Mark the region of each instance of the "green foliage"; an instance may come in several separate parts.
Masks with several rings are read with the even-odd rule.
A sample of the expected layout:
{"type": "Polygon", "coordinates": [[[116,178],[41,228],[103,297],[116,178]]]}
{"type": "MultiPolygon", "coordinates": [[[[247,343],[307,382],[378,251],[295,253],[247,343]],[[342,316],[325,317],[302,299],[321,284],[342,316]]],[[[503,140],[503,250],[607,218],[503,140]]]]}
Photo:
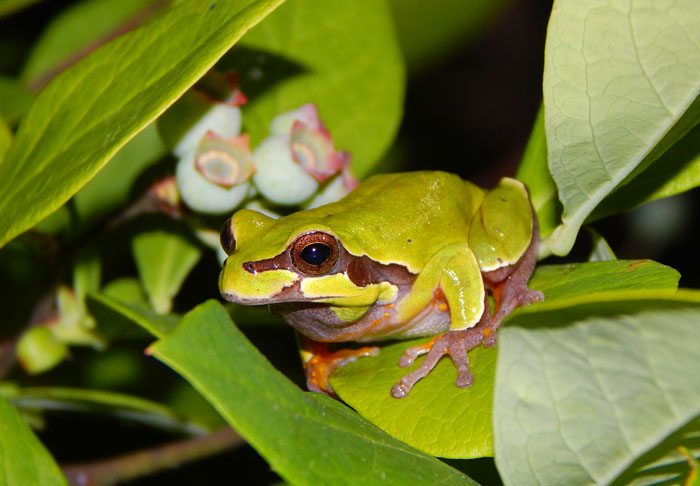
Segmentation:
{"type": "Polygon", "coordinates": [[[0,244],[3,244],[56,209],[92,177],[122,146],[148,124],[190,86],[251,27],[279,4],[281,0],[254,0],[232,3],[222,2],[214,12],[210,1],[179,2],[153,21],[120,37],[61,74],[40,93],[24,117],[13,144],[0,165],[0,244]],[[208,35],[199,35],[187,26],[196,25],[208,35]],[[51,178],[51,185],[43,182],[51,178]]]}
{"type": "MultiPolygon", "coordinates": [[[[624,299],[602,304],[594,298],[561,311],[534,310],[514,316],[501,334],[494,404],[496,457],[500,472],[507,484],[531,485],[550,484],[638,484],[633,481],[655,472],[644,456],[651,451],[662,456],[672,453],[677,446],[698,447],[691,437],[697,433],[697,425],[690,424],[700,413],[700,365],[696,352],[700,336],[700,292],[679,292],[676,296],[665,298],[657,294],[625,295],[624,299]]],[[[655,481],[678,479],[678,468],[668,471],[657,471],[655,481]]],[[[681,471],[689,466],[681,463],[681,471]]]]}
{"type": "Polygon", "coordinates": [[[279,474],[293,484],[306,485],[331,484],[353,484],[357,466],[372,458],[362,469],[363,484],[465,484],[475,484],[462,474],[428,455],[415,450],[365,421],[346,407],[327,397],[302,392],[285,377],[273,368],[233,325],[220,303],[209,301],[195,308],[186,316],[175,332],[161,339],[148,349],[151,353],[181,374],[212,403],[222,416],[266,458],[279,474]],[[342,446],[342,454],[334,453],[342,446]],[[297,453],[288,454],[292,448],[297,453]]]}
{"type": "Polygon", "coordinates": [[[40,486],[54,486],[67,485],[51,456],[32,433],[27,424],[17,411],[9,404],[5,398],[0,397],[0,423],[2,423],[2,434],[0,434],[0,462],[1,466],[0,485],[5,486],[35,485],[40,486]]]}
{"type": "MultiPolygon", "coordinates": [[[[454,387],[456,371],[447,357],[401,401],[391,397],[388,390],[409,370],[396,366],[405,349],[426,340],[381,343],[379,356],[359,359],[335,372],[330,381],[340,401],[299,390],[299,364],[278,362],[273,340],[283,334],[278,320],[258,310],[206,301],[216,293],[218,233],[227,216],[199,215],[180,204],[175,186],[167,184],[176,164],[162,138],[168,128],[199,116],[181,96],[195,85],[196,99],[209,104],[225,74],[235,73],[248,102],[241,107],[243,130],[255,150],[277,114],[315,103],[337,149],[352,153],[352,172],[361,179],[377,171],[401,124],[406,71],[426,73],[487,25],[508,2],[373,0],[273,0],[205,1],[85,0],[58,12],[31,47],[18,74],[0,73],[0,247],[0,280],[6,305],[0,342],[0,485],[66,484],[53,460],[29,428],[51,420],[43,411],[100,414],[186,436],[199,436],[228,423],[290,484],[470,484],[491,457],[505,486],[575,484],[695,484],[700,446],[700,363],[698,359],[700,292],[678,289],[679,271],[648,259],[626,260],[625,251],[596,221],[700,186],[700,5],[697,1],[637,2],[556,0],[548,27],[542,103],[516,175],[528,185],[542,240],[539,257],[567,254],[576,241],[574,256],[538,266],[529,285],[545,293],[545,301],[515,311],[504,321],[496,347],[469,352],[475,381],[468,390],[454,387]],[[244,337],[237,325],[259,341],[280,372],[244,337]],[[165,364],[177,373],[152,378],[145,369],[165,364]]],[[[35,0],[0,0],[0,18],[30,6],[35,0]]],[[[251,207],[268,212],[285,211],[260,200],[252,189],[245,195],[251,207]]]]}
{"type": "MultiPolygon", "coordinates": [[[[306,2],[292,1],[284,4],[241,40],[240,46],[247,55],[239,57],[247,61],[240,80],[243,91],[251,97],[250,103],[244,107],[244,125],[254,145],[267,136],[270,122],[276,115],[310,102],[315,103],[339,150],[350,150],[353,157],[353,172],[358,176],[366,176],[387,149],[396,133],[402,112],[404,71],[388,8],[385,1],[359,0],[351,2],[331,0],[306,2]],[[256,95],[260,85],[259,78],[265,79],[271,73],[273,85],[256,95]],[[250,56],[255,59],[256,53],[265,53],[250,66],[250,56]],[[361,31],[373,32],[371,36],[357,35],[361,31]]],[[[232,67],[236,67],[236,48],[229,56],[232,67]]]]}
{"type": "MultiPolygon", "coordinates": [[[[559,1],[548,26],[544,80],[545,128],[548,144],[548,162],[564,208],[562,223],[542,245],[554,254],[563,255],[570,251],[580,226],[602,200],[618,187],[636,176],[685,135],[700,119],[700,4],[693,0],[683,0],[667,6],[660,3],[642,7],[634,4],[616,5],[606,2],[559,1]]],[[[700,178],[696,171],[694,179],[700,178]]]]}

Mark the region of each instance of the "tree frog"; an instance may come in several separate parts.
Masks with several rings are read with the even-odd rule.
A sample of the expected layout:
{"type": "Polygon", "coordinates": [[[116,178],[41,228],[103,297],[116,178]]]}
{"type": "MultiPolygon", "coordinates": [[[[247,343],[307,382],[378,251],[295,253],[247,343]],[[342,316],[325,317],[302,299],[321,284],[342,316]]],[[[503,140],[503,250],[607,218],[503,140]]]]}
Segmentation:
{"type": "Polygon", "coordinates": [[[489,192],[453,174],[434,171],[373,175],[340,201],[275,219],[249,209],[238,210],[224,225],[220,242],[228,255],[218,283],[224,299],[246,305],[268,304],[303,336],[302,351],[309,390],[333,394],[327,379],[335,369],[359,357],[378,353],[374,346],[330,352],[328,343],[353,341],[359,343],[430,336],[436,336],[423,345],[407,348],[398,365],[408,367],[419,355],[427,354],[421,365],[394,385],[391,392],[396,399],[406,396],[417,381],[428,375],[442,355],[449,354],[457,369],[456,386],[467,387],[473,382],[467,352],[481,344],[493,346],[500,323],[517,305],[527,305],[545,298],[541,292],[528,288],[527,282],[534,268],[539,239],[536,219],[524,184],[505,177],[489,192]],[[487,292],[491,292],[496,306],[490,311],[487,292]]]}

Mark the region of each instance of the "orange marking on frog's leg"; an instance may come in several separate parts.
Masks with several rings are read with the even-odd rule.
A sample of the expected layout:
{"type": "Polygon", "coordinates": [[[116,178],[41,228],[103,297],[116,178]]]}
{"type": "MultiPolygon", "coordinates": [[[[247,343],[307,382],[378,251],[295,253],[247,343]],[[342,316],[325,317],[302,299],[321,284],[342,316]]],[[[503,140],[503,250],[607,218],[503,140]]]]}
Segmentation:
{"type": "Polygon", "coordinates": [[[400,359],[399,366],[407,366],[411,364],[416,356],[427,353],[426,358],[416,370],[402,377],[400,381],[392,387],[391,393],[394,398],[402,398],[406,396],[417,382],[429,374],[444,354],[449,355],[457,369],[458,374],[455,385],[462,388],[468,387],[473,383],[474,377],[470,370],[468,352],[478,346],[491,332],[492,319],[488,306],[487,297],[485,297],[485,307],[481,319],[474,327],[462,330],[452,330],[437,336],[425,344],[412,347],[407,349],[400,359]]]}
{"type": "Polygon", "coordinates": [[[333,372],[337,369],[356,360],[361,357],[370,356],[376,356],[379,352],[379,348],[375,347],[364,347],[356,349],[343,349],[336,351],[329,351],[329,343],[318,342],[307,338],[303,338],[302,345],[303,349],[312,355],[304,364],[305,373],[307,380],[307,387],[310,391],[324,394],[338,398],[328,381],[333,372]]]}
{"type": "MultiPolygon", "coordinates": [[[[420,348],[427,349],[427,355],[419,367],[401,378],[391,389],[391,395],[395,398],[404,398],[417,382],[427,376],[444,355],[449,355],[457,370],[457,378],[455,385],[461,388],[466,388],[474,382],[474,376],[469,369],[469,358],[466,353],[479,346],[484,339],[485,331],[491,323],[491,315],[486,307],[482,318],[476,326],[458,331],[449,331],[421,346],[410,347],[401,358],[401,361],[411,349],[420,348]]],[[[400,360],[399,366],[403,365],[400,360]]]]}
{"type": "Polygon", "coordinates": [[[445,312],[449,309],[446,297],[442,289],[438,288],[435,292],[433,298],[431,302],[432,305],[437,307],[440,312],[445,312]]]}
{"type": "Polygon", "coordinates": [[[418,345],[407,348],[404,353],[401,357],[399,361],[399,367],[407,367],[411,365],[415,360],[419,356],[428,353],[432,348],[437,341],[443,337],[445,333],[443,333],[433,338],[429,341],[423,344],[418,345]]]}

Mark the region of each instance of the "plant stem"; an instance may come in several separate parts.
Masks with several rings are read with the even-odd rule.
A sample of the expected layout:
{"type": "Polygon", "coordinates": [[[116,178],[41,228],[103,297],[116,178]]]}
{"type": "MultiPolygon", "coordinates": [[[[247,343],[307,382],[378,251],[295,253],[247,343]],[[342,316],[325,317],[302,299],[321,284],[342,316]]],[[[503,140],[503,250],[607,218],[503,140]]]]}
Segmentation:
{"type": "Polygon", "coordinates": [[[134,452],[95,462],[64,465],[61,468],[70,486],[106,486],[119,484],[140,477],[168,469],[227,450],[243,443],[239,435],[229,427],[205,436],[186,439],[157,447],[134,452]]]}

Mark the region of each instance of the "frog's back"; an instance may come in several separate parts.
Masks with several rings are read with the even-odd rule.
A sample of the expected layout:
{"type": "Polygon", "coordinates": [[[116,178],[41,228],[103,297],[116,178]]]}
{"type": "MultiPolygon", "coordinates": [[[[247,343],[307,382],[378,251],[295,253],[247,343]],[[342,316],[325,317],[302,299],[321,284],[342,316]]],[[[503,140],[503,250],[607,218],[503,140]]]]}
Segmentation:
{"type": "Polygon", "coordinates": [[[435,171],[426,171],[372,176],[342,200],[307,212],[320,223],[326,225],[333,230],[350,253],[358,255],[365,254],[382,263],[398,263],[407,265],[411,271],[418,271],[437,250],[445,245],[457,243],[468,243],[469,224],[484,196],[483,190],[453,174],[435,171]]]}

